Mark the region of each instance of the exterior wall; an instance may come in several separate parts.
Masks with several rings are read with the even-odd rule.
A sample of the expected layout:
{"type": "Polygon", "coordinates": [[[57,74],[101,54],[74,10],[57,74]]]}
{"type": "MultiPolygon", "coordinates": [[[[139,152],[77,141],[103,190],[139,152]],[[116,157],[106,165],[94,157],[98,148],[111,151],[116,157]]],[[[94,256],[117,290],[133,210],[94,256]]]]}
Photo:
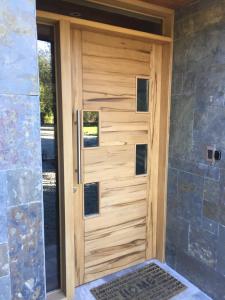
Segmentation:
{"type": "Polygon", "coordinates": [[[177,12],[175,26],[174,72],[173,77],[171,124],[170,137],[169,177],[168,196],[167,241],[166,259],[169,265],[188,278],[216,300],[225,299],[225,0],[199,0],[194,5],[177,12]],[[206,161],[206,145],[216,145],[217,149],[222,150],[222,160],[212,165],[206,161]]]}
{"type": "Polygon", "coordinates": [[[37,64],[36,33],[35,0],[0,0],[0,11],[0,300],[17,299],[45,299],[44,254],[43,239],[42,210],[41,157],[39,125],[38,71],[37,64]]]}

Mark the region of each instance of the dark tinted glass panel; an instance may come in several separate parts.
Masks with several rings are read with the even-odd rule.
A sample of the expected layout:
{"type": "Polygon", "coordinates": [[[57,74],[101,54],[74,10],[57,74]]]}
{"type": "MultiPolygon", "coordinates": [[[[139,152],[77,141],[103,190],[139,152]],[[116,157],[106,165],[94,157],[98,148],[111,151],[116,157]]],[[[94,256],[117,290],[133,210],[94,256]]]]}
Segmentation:
{"type": "Polygon", "coordinates": [[[136,145],[136,175],[143,175],[147,173],[147,144],[143,144],[139,145],[136,145]]]}
{"type": "Polygon", "coordinates": [[[91,3],[89,1],[79,0],[38,0],[36,1],[37,9],[42,10],[49,11],[57,13],[76,17],[108,24],[146,32],[158,34],[162,35],[163,31],[162,23],[162,19],[146,16],[143,14],[139,14],[123,10],[116,8],[109,7],[102,5],[91,3]]]}
{"type": "Polygon", "coordinates": [[[89,216],[99,214],[99,183],[95,182],[96,183],[90,183],[84,184],[84,214],[85,216],[89,216]]]}
{"type": "Polygon", "coordinates": [[[99,113],[95,111],[84,111],[83,114],[83,143],[84,147],[95,147],[99,146],[99,113]]]}
{"type": "Polygon", "coordinates": [[[58,169],[57,146],[57,129],[56,108],[55,85],[54,62],[54,46],[53,41],[51,38],[53,35],[52,28],[42,25],[38,27],[38,50],[39,68],[40,90],[41,132],[42,158],[43,195],[44,207],[44,224],[45,246],[46,281],[47,292],[60,288],[60,258],[59,235],[59,209],[58,186],[58,169]]]}
{"type": "Polygon", "coordinates": [[[140,112],[148,112],[149,108],[149,79],[139,78],[137,78],[137,111],[140,112]]]}

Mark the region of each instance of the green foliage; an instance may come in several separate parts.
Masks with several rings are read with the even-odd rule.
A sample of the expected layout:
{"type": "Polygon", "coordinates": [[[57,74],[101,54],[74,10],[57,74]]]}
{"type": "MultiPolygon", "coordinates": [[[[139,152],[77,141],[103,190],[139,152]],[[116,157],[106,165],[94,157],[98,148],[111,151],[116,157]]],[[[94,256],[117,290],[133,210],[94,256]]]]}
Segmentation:
{"type": "Polygon", "coordinates": [[[84,111],[83,115],[84,123],[97,123],[98,121],[98,113],[94,111],[84,111]]]}
{"type": "Polygon", "coordinates": [[[40,92],[40,106],[42,118],[42,123],[53,123],[54,121],[54,90],[52,74],[51,53],[51,47],[50,43],[44,42],[40,42],[39,40],[38,49],[39,70],[40,92]]]}

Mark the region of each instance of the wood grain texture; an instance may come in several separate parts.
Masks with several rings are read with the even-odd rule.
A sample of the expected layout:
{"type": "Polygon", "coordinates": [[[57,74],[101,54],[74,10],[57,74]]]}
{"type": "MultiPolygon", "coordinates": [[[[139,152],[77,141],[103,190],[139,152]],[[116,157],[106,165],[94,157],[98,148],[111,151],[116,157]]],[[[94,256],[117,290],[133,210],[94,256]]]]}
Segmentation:
{"type": "MultiPolygon", "coordinates": [[[[156,250],[152,249],[160,259],[164,259],[165,243],[165,209],[167,160],[171,73],[172,47],[173,11],[138,0],[89,0],[93,2],[103,2],[110,7],[117,6],[127,11],[163,17],[164,26],[164,36],[156,35],[61,15],[42,11],[37,11],[38,22],[49,24],[59,24],[60,38],[60,51],[62,94],[63,142],[63,184],[65,227],[63,231],[65,237],[63,246],[65,259],[65,274],[62,272],[62,289],[67,295],[68,300],[73,299],[75,270],[77,284],[94,279],[140,262],[146,259],[146,249],[151,243],[148,237],[150,231],[152,240],[156,226],[156,250]],[[116,118],[116,113],[127,113],[131,115],[136,111],[135,98],[135,80],[134,75],[152,76],[152,56],[154,52],[153,47],[156,43],[163,46],[162,55],[162,87],[160,111],[160,121],[155,129],[159,132],[161,137],[159,146],[161,161],[154,166],[158,169],[156,173],[158,177],[155,181],[149,181],[149,176],[137,177],[129,173],[125,176],[119,177],[111,171],[109,173],[114,179],[103,178],[101,182],[101,204],[104,213],[98,217],[85,219],[82,235],[79,235],[79,222],[82,218],[82,192],[77,193],[77,197],[73,197],[72,190],[76,176],[74,170],[77,164],[72,162],[77,153],[71,149],[76,147],[74,140],[70,137],[74,134],[72,130],[72,113],[75,108],[80,108],[100,110],[102,114],[112,112],[116,118]],[[158,190],[159,200],[157,204],[157,222],[151,230],[153,218],[149,191],[152,189],[158,190]],[[82,33],[92,31],[100,37],[92,38],[90,34],[78,52],[73,50],[77,47],[74,42],[78,37],[82,40],[82,33]],[[92,67],[88,68],[88,63],[83,71],[83,55],[82,50],[90,61],[94,58],[95,67],[101,66],[99,70],[92,67]],[[103,240],[104,258],[100,260],[99,255],[100,250],[98,241],[103,240]],[[131,66],[131,72],[126,69],[119,70],[118,65],[123,58],[123,53],[125,53],[123,68],[131,66]],[[111,55],[113,64],[112,68],[103,65],[100,60],[104,59],[109,62],[111,55]],[[83,240],[89,247],[79,247],[78,242],[83,240]],[[77,220],[74,220],[74,203],[77,207],[77,220]],[[106,236],[112,236],[113,243],[107,248],[107,243],[112,241],[106,236]],[[133,231],[122,241],[121,235],[133,231]],[[78,257],[79,251],[83,251],[83,257],[78,257]],[[120,46],[115,45],[115,37],[120,46]],[[83,271],[77,270],[79,264],[83,271]],[[108,50],[106,45],[112,42],[108,50]],[[72,41],[72,57],[70,52],[72,41]],[[82,87],[77,90],[76,85],[82,87]],[[74,242],[74,228],[76,237],[74,242]],[[119,255],[122,248],[123,255],[119,255]],[[73,30],[78,30],[74,35],[73,30]],[[75,204],[75,199],[80,202],[75,204]],[[72,34],[68,33],[72,28],[72,34]],[[109,37],[106,44],[106,36],[109,37]],[[72,65],[72,74],[71,78],[71,63],[72,65]],[[157,183],[154,187],[153,182],[157,183]],[[140,239],[135,238],[139,235],[140,239]]],[[[152,117],[150,116],[150,126],[148,130],[134,129],[135,117],[132,121],[133,130],[129,130],[124,119],[123,130],[119,130],[114,119],[103,122],[104,129],[102,135],[100,148],[121,147],[134,148],[135,143],[145,143],[146,139],[150,144],[152,128],[152,117]]],[[[89,160],[89,168],[95,170],[94,164],[89,160]]],[[[112,159],[110,155],[105,154],[108,160],[112,159]]]]}
{"type": "Polygon", "coordinates": [[[161,141],[160,145],[159,150],[160,159],[158,168],[159,170],[159,177],[158,182],[164,182],[160,189],[158,184],[159,191],[158,196],[158,200],[157,205],[162,209],[158,209],[157,214],[157,227],[156,232],[158,237],[156,243],[156,256],[160,261],[165,261],[166,234],[166,226],[167,196],[167,190],[168,164],[169,140],[169,134],[171,98],[171,92],[172,70],[172,60],[173,46],[171,45],[163,48],[162,65],[162,83],[161,112],[160,133],[161,141]]]}
{"type": "MultiPolygon", "coordinates": [[[[90,2],[98,3],[100,4],[107,5],[107,6],[120,8],[126,10],[142,13],[151,16],[165,17],[165,16],[173,14],[173,10],[167,8],[162,6],[158,5],[158,0],[129,0],[87,0],[90,2]],[[155,2],[157,3],[152,3],[155,2]]],[[[177,1],[186,1],[184,0],[174,0],[177,1]]],[[[163,0],[166,1],[168,0],[163,0]]]]}
{"type": "Polygon", "coordinates": [[[150,113],[136,113],[136,76],[143,76],[149,78],[151,71],[151,58],[153,46],[152,44],[135,40],[112,36],[94,32],[82,31],[83,106],[85,110],[100,110],[100,147],[92,149],[83,148],[84,183],[100,181],[100,215],[85,219],[85,281],[92,280],[125,266],[125,262],[131,264],[145,259],[146,243],[146,225],[148,176],[135,177],[135,143],[149,143],[150,121],[150,113]]]}
{"type": "Polygon", "coordinates": [[[148,143],[148,138],[149,124],[150,114],[146,113],[147,114],[138,114],[134,112],[128,112],[124,114],[124,112],[106,112],[102,112],[101,133],[102,131],[101,138],[101,146],[118,145],[133,145],[136,143],[148,143]]]}
{"type": "Polygon", "coordinates": [[[103,34],[87,32],[82,32],[83,42],[83,84],[84,90],[83,94],[84,104],[84,109],[98,109],[111,112],[116,111],[136,111],[136,106],[135,100],[136,96],[136,81],[135,76],[149,74],[149,66],[150,54],[152,46],[150,44],[134,40],[111,36],[103,34]],[[89,44],[94,44],[98,51],[93,51],[89,44]],[[139,53],[141,58],[137,59],[139,53]]]}
{"type": "MultiPolygon", "coordinates": [[[[104,33],[108,33],[114,35],[118,35],[121,37],[134,38],[141,41],[145,40],[147,42],[151,42],[163,44],[170,43],[172,42],[172,38],[169,36],[165,36],[148,33],[130,29],[120,27],[101,23],[96,22],[67,16],[49,12],[42,11],[38,10],[37,12],[37,16],[40,22],[43,22],[49,24],[54,24],[61,20],[69,22],[73,26],[77,28],[82,28],[88,30],[96,31],[104,33]]],[[[144,3],[141,0],[140,2],[144,3]]],[[[148,15],[148,12],[145,13],[148,15]]]]}
{"type": "Polygon", "coordinates": [[[161,72],[162,62],[162,47],[159,47],[155,44],[151,61],[151,73],[152,80],[151,99],[150,106],[151,114],[150,149],[149,147],[150,156],[150,160],[149,164],[151,167],[149,170],[150,174],[150,178],[148,192],[149,202],[148,200],[147,229],[147,235],[146,258],[149,259],[156,256],[156,236],[158,201],[158,188],[159,184],[158,179],[158,166],[160,158],[159,156],[160,134],[160,121],[161,99],[161,92],[162,76],[161,72]]]}
{"type": "Polygon", "coordinates": [[[194,2],[194,0],[174,0],[176,1],[170,0],[88,0],[88,1],[103,5],[117,9],[121,9],[133,13],[138,13],[142,15],[149,16],[153,16],[162,20],[163,32],[163,36],[173,37],[173,24],[174,12],[173,8],[176,8],[184,6],[186,4],[194,2]]]}
{"type": "Polygon", "coordinates": [[[82,61],[77,64],[73,64],[73,81],[82,80],[78,96],[79,107],[85,110],[98,110],[100,114],[99,128],[101,137],[99,147],[82,149],[83,173],[84,183],[100,182],[100,213],[94,216],[81,219],[82,211],[82,193],[78,193],[79,199],[76,205],[78,215],[77,222],[82,224],[83,232],[77,235],[83,246],[77,245],[76,260],[77,285],[92,280],[155,256],[157,252],[157,229],[160,227],[157,218],[160,214],[158,212],[159,182],[159,150],[162,145],[160,141],[161,120],[162,74],[163,47],[159,45],[118,37],[83,30],[72,34],[74,49],[78,48],[75,41],[79,36],[81,43],[79,55],[75,55],[73,49],[73,59],[82,61]],[[149,98],[150,104],[150,113],[136,113],[136,79],[138,75],[150,79],[151,85],[149,98]],[[142,176],[135,176],[135,147],[136,143],[147,143],[149,148],[148,167],[148,175],[142,176]],[[80,72],[75,71],[78,65],[80,72]]]}
{"type": "Polygon", "coordinates": [[[70,23],[63,20],[59,23],[60,31],[60,46],[61,76],[61,99],[62,103],[63,133],[63,170],[64,178],[63,176],[64,206],[64,216],[65,220],[64,235],[64,247],[63,252],[65,256],[65,270],[64,279],[62,283],[62,288],[68,299],[72,299],[74,294],[74,284],[75,270],[74,266],[71,266],[71,262],[75,262],[74,239],[74,196],[72,192],[73,186],[73,152],[72,129],[72,97],[71,74],[71,52],[70,23]]]}
{"type": "Polygon", "coordinates": [[[86,269],[85,280],[87,282],[91,281],[97,278],[100,278],[107,275],[121,270],[137,264],[142,263],[145,259],[145,251],[138,251],[131,254],[127,254],[108,261],[104,263],[95,266],[89,267],[86,269]]]}
{"type": "Polygon", "coordinates": [[[140,131],[138,130],[144,131],[149,129],[149,122],[150,114],[148,113],[144,114],[132,113],[129,112],[125,113],[117,112],[113,112],[109,111],[111,112],[103,112],[102,114],[101,121],[102,119],[101,130],[104,132],[125,131],[136,131],[134,130],[140,131]]]}
{"type": "Polygon", "coordinates": [[[101,215],[98,219],[90,219],[86,221],[85,232],[85,254],[86,280],[91,280],[103,274],[107,274],[124,266],[125,262],[130,264],[135,263],[137,258],[141,261],[145,260],[146,222],[146,177],[135,178],[131,177],[122,180],[104,181],[101,184],[101,203],[102,211],[101,215]],[[136,260],[132,262],[133,258],[136,260]]]}
{"type": "Polygon", "coordinates": [[[190,5],[195,1],[196,3],[196,0],[141,0],[147,3],[156,5],[168,8],[175,9],[181,8],[185,6],[190,5]]]}
{"type": "MultiPolygon", "coordinates": [[[[83,188],[82,184],[78,184],[77,179],[77,168],[78,170],[77,161],[77,147],[73,147],[74,163],[73,170],[74,168],[73,185],[77,190],[74,196],[75,197],[74,206],[75,206],[74,211],[74,229],[76,234],[74,236],[75,258],[75,285],[78,286],[84,282],[84,221],[82,216],[83,214],[83,204],[81,200],[83,196],[83,188]]],[[[83,86],[82,75],[82,46],[81,31],[77,30],[71,30],[71,55],[74,59],[71,60],[72,64],[72,80],[73,116],[73,145],[76,145],[77,141],[77,125],[76,114],[77,110],[81,110],[83,107],[83,102],[82,95],[83,91],[82,84],[83,86]]]]}
{"type": "Polygon", "coordinates": [[[100,181],[104,180],[105,178],[113,180],[118,177],[122,178],[125,177],[134,175],[135,162],[134,159],[134,148],[131,144],[126,146],[116,146],[104,147],[89,149],[84,149],[84,183],[100,181]]]}

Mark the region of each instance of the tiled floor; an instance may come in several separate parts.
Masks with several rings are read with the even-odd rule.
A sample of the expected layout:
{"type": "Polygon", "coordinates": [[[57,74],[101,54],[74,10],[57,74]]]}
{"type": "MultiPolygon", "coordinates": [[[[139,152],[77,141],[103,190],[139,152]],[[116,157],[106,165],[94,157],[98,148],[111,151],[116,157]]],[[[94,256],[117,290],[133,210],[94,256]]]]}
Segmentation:
{"type": "Polygon", "coordinates": [[[91,288],[95,287],[110,281],[128,273],[132,271],[140,268],[152,262],[154,262],[183,283],[187,286],[187,289],[182,293],[181,293],[170,300],[213,300],[210,298],[202,292],[196,287],[180,275],[165,264],[161,264],[161,263],[155,260],[151,260],[133,267],[113,274],[92,282],[87,284],[83,285],[76,289],[75,299],[78,300],[95,300],[90,291],[91,288]]]}

